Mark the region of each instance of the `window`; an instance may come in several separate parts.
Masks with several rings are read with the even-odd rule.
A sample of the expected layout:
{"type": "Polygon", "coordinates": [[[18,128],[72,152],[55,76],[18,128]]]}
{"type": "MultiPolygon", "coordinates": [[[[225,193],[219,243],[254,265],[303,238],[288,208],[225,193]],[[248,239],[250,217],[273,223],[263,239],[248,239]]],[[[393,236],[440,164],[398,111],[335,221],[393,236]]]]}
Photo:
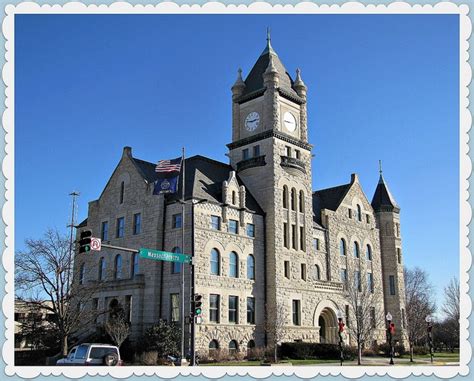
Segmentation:
{"type": "Polygon", "coordinates": [[[248,148],[244,149],[243,148],[242,155],[242,160],[246,160],[249,159],[249,152],[248,148]]]}
{"type": "Polygon", "coordinates": [[[210,273],[213,275],[220,275],[220,254],[218,250],[214,248],[214,249],[211,250],[210,269],[210,273]]]}
{"type": "Polygon", "coordinates": [[[260,147],[261,146],[257,145],[253,147],[253,156],[256,157],[260,156],[260,147]]]}
{"type": "Polygon", "coordinates": [[[301,190],[299,193],[299,211],[302,213],[304,213],[304,205],[305,201],[304,192],[301,190]]]}
{"type": "Polygon", "coordinates": [[[370,215],[368,214],[366,214],[366,221],[368,225],[370,222],[370,215]]]}
{"type": "Polygon", "coordinates": [[[289,279],[290,279],[290,262],[288,261],[284,261],[284,276],[289,279]]]}
{"type": "Polygon", "coordinates": [[[346,256],[346,244],[344,239],[341,239],[340,242],[340,255],[342,256],[346,256]]]}
{"type": "Polygon", "coordinates": [[[356,242],[354,242],[354,256],[357,258],[361,257],[360,256],[359,248],[359,244],[356,242]]]}
{"type": "Polygon", "coordinates": [[[289,146],[285,146],[286,156],[291,157],[291,147],[289,146]]]}
{"type": "Polygon", "coordinates": [[[218,216],[212,215],[211,218],[211,229],[214,230],[220,230],[221,224],[221,218],[218,216]]]}
{"type": "Polygon", "coordinates": [[[400,235],[400,227],[399,223],[395,223],[396,231],[396,237],[399,237],[400,235]]]}
{"type": "Polygon", "coordinates": [[[362,291],[361,276],[360,271],[355,271],[354,275],[355,275],[354,279],[356,289],[357,287],[358,292],[360,292],[362,291]]]}
{"type": "Polygon", "coordinates": [[[124,235],[124,217],[121,217],[117,219],[117,225],[116,238],[122,238],[124,235]]]}
{"type": "Polygon", "coordinates": [[[253,224],[248,223],[246,226],[246,233],[248,237],[255,237],[255,225],[253,224]]]}
{"type": "Polygon", "coordinates": [[[229,343],[229,355],[234,355],[238,350],[238,346],[236,341],[235,340],[231,340],[229,343]]]}
{"type": "Polygon", "coordinates": [[[136,213],[138,214],[134,214],[133,225],[133,234],[136,235],[141,233],[141,213],[136,213]]]}
{"type": "Polygon", "coordinates": [[[247,344],[247,348],[250,350],[251,350],[255,348],[255,341],[253,340],[249,340],[247,344]]]}
{"type": "Polygon", "coordinates": [[[352,211],[349,207],[348,212],[348,218],[350,218],[351,220],[352,216],[352,211]]]}
{"type": "Polygon", "coordinates": [[[321,278],[320,267],[317,265],[315,265],[314,270],[314,274],[315,280],[320,280],[321,278]]]}
{"type": "Polygon", "coordinates": [[[318,238],[313,238],[313,246],[315,250],[320,250],[320,242],[318,238]]]}
{"type": "Polygon", "coordinates": [[[297,249],[296,234],[296,225],[292,225],[292,237],[291,235],[292,243],[292,247],[295,251],[297,249]]]}
{"type": "Polygon", "coordinates": [[[372,246],[368,245],[366,247],[366,259],[370,261],[372,260],[372,252],[371,247],[372,246]]]}
{"type": "Polygon", "coordinates": [[[119,203],[122,204],[123,204],[124,198],[124,183],[122,180],[120,190],[120,196],[119,203]]]}
{"type": "Polygon", "coordinates": [[[300,151],[299,150],[295,150],[295,157],[296,159],[300,159],[300,151]]]}
{"type": "Polygon", "coordinates": [[[229,323],[238,323],[238,296],[229,296],[229,310],[228,319],[229,323]]]}
{"type": "Polygon", "coordinates": [[[362,213],[360,205],[357,205],[357,217],[358,221],[362,221],[362,213]]]}
{"type": "Polygon", "coordinates": [[[210,312],[210,321],[212,322],[219,323],[220,312],[220,296],[215,294],[211,294],[210,297],[210,308],[209,306],[210,312]]]}
{"type": "Polygon", "coordinates": [[[371,307],[370,310],[371,327],[374,328],[376,328],[376,316],[375,307],[371,307]]]}
{"type": "Polygon", "coordinates": [[[117,256],[116,254],[114,265],[114,279],[121,279],[122,277],[122,257],[119,253],[117,256]]]}
{"type": "Polygon", "coordinates": [[[346,283],[347,281],[347,269],[341,269],[340,272],[340,279],[342,283],[346,283]]]}
{"type": "Polygon", "coordinates": [[[104,222],[102,222],[101,231],[101,240],[103,241],[107,241],[108,239],[108,222],[106,221],[104,222]]]}
{"type": "Polygon", "coordinates": [[[254,256],[250,254],[247,259],[247,278],[253,280],[255,279],[255,260],[254,256]]]}
{"type": "Polygon", "coordinates": [[[239,277],[238,276],[238,256],[235,252],[231,252],[229,255],[229,276],[235,278],[239,277]]]}
{"type": "Polygon", "coordinates": [[[283,189],[283,200],[282,198],[283,204],[283,208],[286,209],[288,208],[288,190],[287,186],[284,186],[283,189]]]}
{"type": "Polygon", "coordinates": [[[234,191],[232,191],[232,204],[235,205],[236,205],[236,192],[234,191]]]}
{"type": "Polygon", "coordinates": [[[234,220],[229,220],[228,223],[228,232],[236,234],[238,234],[238,221],[234,220]]]}
{"type": "Polygon", "coordinates": [[[293,300],[292,303],[292,317],[293,325],[297,325],[297,326],[301,325],[301,319],[300,304],[300,300],[293,300]]]}
{"type": "Polygon", "coordinates": [[[283,243],[285,248],[289,248],[288,231],[288,225],[289,224],[285,223],[283,225],[283,243]]]}
{"type": "MultiPolygon", "coordinates": [[[[182,264],[179,262],[172,262],[171,265],[171,272],[172,274],[176,274],[181,273],[182,264]]],[[[181,251],[180,247],[174,247],[172,250],[173,253],[181,253],[181,251]]]]}
{"type": "Polygon", "coordinates": [[[209,353],[211,354],[216,352],[219,347],[218,342],[216,340],[212,340],[209,344],[209,353]]]}
{"type": "Polygon", "coordinates": [[[401,264],[401,249],[399,248],[396,249],[397,253],[397,258],[398,264],[401,264]]]}
{"type": "Polygon", "coordinates": [[[100,281],[105,279],[106,273],[106,264],[105,259],[106,258],[102,257],[99,262],[99,271],[98,278],[100,281]]]}
{"type": "Polygon", "coordinates": [[[291,209],[294,211],[298,210],[297,209],[297,198],[296,189],[294,188],[292,188],[291,193],[291,209]]]}
{"type": "Polygon", "coordinates": [[[136,274],[137,276],[139,269],[139,255],[138,253],[134,253],[132,254],[131,269],[131,278],[135,277],[136,274]]]}
{"type": "Polygon", "coordinates": [[[305,229],[304,227],[300,227],[300,250],[304,251],[305,249],[305,240],[306,236],[305,233],[305,229]]]}
{"type": "Polygon", "coordinates": [[[180,300],[179,293],[174,293],[170,294],[170,321],[172,322],[176,322],[180,320],[180,300]]]}
{"type": "Polygon", "coordinates": [[[306,271],[306,264],[301,264],[301,279],[305,281],[306,281],[307,276],[306,271]]]}
{"type": "Polygon", "coordinates": [[[174,214],[172,217],[172,228],[181,228],[182,226],[182,215],[180,214],[174,214]]]}
{"type": "Polygon", "coordinates": [[[247,297],[247,323],[250,324],[255,324],[255,298],[251,297],[247,297]]]}
{"type": "Polygon", "coordinates": [[[345,310],[346,326],[349,327],[350,327],[350,312],[349,305],[345,305],[345,310]]]}
{"type": "Polygon", "coordinates": [[[396,295],[395,286],[395,278],[392,274],[391,276],[390,274],[389,279],[390,295],[396,295]]]}
{"type": "Polygon", "coordinates": [[[372,273],[368,273],[367,275],[368,287],[371,293],[374,293],[374,286],[373,275],[372,273]]]}
{"type": "Polygon", "coordinates": [[[80,267],[79,280],[79,284],[82,285],[84,281],[85,267],[85,263],[83,263],[80,267]]]}

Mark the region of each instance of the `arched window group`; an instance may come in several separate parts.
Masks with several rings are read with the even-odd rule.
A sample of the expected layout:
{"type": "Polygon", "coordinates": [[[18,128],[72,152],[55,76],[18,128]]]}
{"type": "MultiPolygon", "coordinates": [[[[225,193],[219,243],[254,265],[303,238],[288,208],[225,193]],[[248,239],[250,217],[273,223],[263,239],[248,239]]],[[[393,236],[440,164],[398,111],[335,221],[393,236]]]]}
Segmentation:
{"type": "Polygon", "coordinates": [[[121,279],[122,277],[122,257],[119,253],[118,255],[116,255],[114,263],[114,279],[121,279]]]}
{"type": "Polygon", "coordinates": [[[104,257],[102,257],[99,261],[99,271],[98,278],[100,281],[105,279],[106,273],[106,262],[104,257]]]}
{"type": "Polygon", "coordinates": [[[354,245],[354,255],[357,259],[358,258],[360,257],[360,253],[358,241],[357,243],[355,240],[354,245]]]}
{"type": "Polygon", "coordinates": [[[372,246],[368,245],[366,247],[366,259],[371,261],[372,259],[372,252],[371,247],[372,246]]]}
{"type": "Polygon", "coordinates": [[[286,185],[283,188],[283,195],[282,204],[284,209],[291,207],[291,210],[296,211],[298,210],[299,212],[304,213],[305,209],[304,205],[305,203],[305,197],[303,189],[298,193],[296,189],[292,187],[291,193],[286,185]]]}
{"type": "MultiPolygon", "coordinates": [[[[220,275],[221,257],[219,252],[216,248],[212,248],[210,255],[210,275],[220,275]]],[[[239,278],[239,258],[236,252],[232,251],[229,255],[228,277],[239,278]]],[[[254,280],[256,276],[255,263],[255,258],[253,254],[249,254],[247,258],[247,279],[254,280]]]]}
{"type": "Polygon", "coordinates": [[[210,273],[213,275],[220,275],[220,254],[218,250],[214,248],[211,250],[210,267],[210,273]]]}
{"type": "Polygon", "coordinates": [[[340,251],[340,255],[342,256],[346,256],[346,243],[344,239],[342,237],[340,240],[340,246],[339,244],[340,251]]]}

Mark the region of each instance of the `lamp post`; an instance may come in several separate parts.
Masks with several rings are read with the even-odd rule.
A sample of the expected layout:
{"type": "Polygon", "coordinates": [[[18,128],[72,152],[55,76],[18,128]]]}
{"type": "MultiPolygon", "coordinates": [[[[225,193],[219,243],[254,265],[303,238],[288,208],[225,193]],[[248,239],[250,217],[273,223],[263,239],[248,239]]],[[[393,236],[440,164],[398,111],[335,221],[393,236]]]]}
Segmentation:
{"type": "Polygon", "coordinates": [[[394,328],[394,324],[392,322],[392,316],[389,311],[386,316],[386,319],[388,323],[387,334],[389,343],[390,353],[390,363],[388,364],[392,365],[394,364],[393,359],[393,355],[392,336],[392,332],[394,328]]]}
{"type": "Polygon", "coordinates": [[[343,320],[344,315],[341,311],[337,311],[338,325],[339,346],[340,354],[340,364],[342,367],[344,359],[343,352],[343,339],[344,325],[345,327],[343,320]]]}
{"type": "Polygon", "coordinates": [[[433,351],[432,332],[433,325],[432,323],[432,319],[430,315],[429,315],[427,316],[426,316],[425,320],[427,323],[427,330],[428,342],[429,346],[431,363],[433,363],[433,351]]]}

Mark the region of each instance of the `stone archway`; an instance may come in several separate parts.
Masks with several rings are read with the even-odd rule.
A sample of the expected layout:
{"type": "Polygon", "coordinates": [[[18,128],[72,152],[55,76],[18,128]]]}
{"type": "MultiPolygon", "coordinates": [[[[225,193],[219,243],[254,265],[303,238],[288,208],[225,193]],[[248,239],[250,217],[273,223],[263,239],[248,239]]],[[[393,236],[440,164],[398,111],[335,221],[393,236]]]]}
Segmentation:
{"type": "Polygon", "coordinates": [[[319,343],[338,343],[338,336],[337,332],[338,328],[338,324],[336,314],[337,309],[338,311],[337,305],[333,301],[329,300],[322,300],[317,306],[315,310],[313,319],[314,325],[318,330],[319,334],[319,343]]]}

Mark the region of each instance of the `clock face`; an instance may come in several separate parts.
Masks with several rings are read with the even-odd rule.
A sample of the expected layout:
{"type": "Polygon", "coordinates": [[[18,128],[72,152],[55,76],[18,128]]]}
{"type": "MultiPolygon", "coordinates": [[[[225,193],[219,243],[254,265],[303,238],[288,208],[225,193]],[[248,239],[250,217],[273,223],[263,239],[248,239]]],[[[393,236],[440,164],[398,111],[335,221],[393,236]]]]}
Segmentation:
{"type": "Polygon", "coordinates": [[[256,130],[258,128],[260,120],[260,115],[256,112],[252,112],[248,114],[245,120],[245,126],[247,130],[251,132],[252,131],[256,130]]]}
{"type": "Polygon", "coordinates": [[[293,114],[289,112],[285,112],[284,115],[283,121],[284,125],[288,131],[293,132],[296,130],[296,125],[297,127],[296,120],[296,119],[293,114]]]}

